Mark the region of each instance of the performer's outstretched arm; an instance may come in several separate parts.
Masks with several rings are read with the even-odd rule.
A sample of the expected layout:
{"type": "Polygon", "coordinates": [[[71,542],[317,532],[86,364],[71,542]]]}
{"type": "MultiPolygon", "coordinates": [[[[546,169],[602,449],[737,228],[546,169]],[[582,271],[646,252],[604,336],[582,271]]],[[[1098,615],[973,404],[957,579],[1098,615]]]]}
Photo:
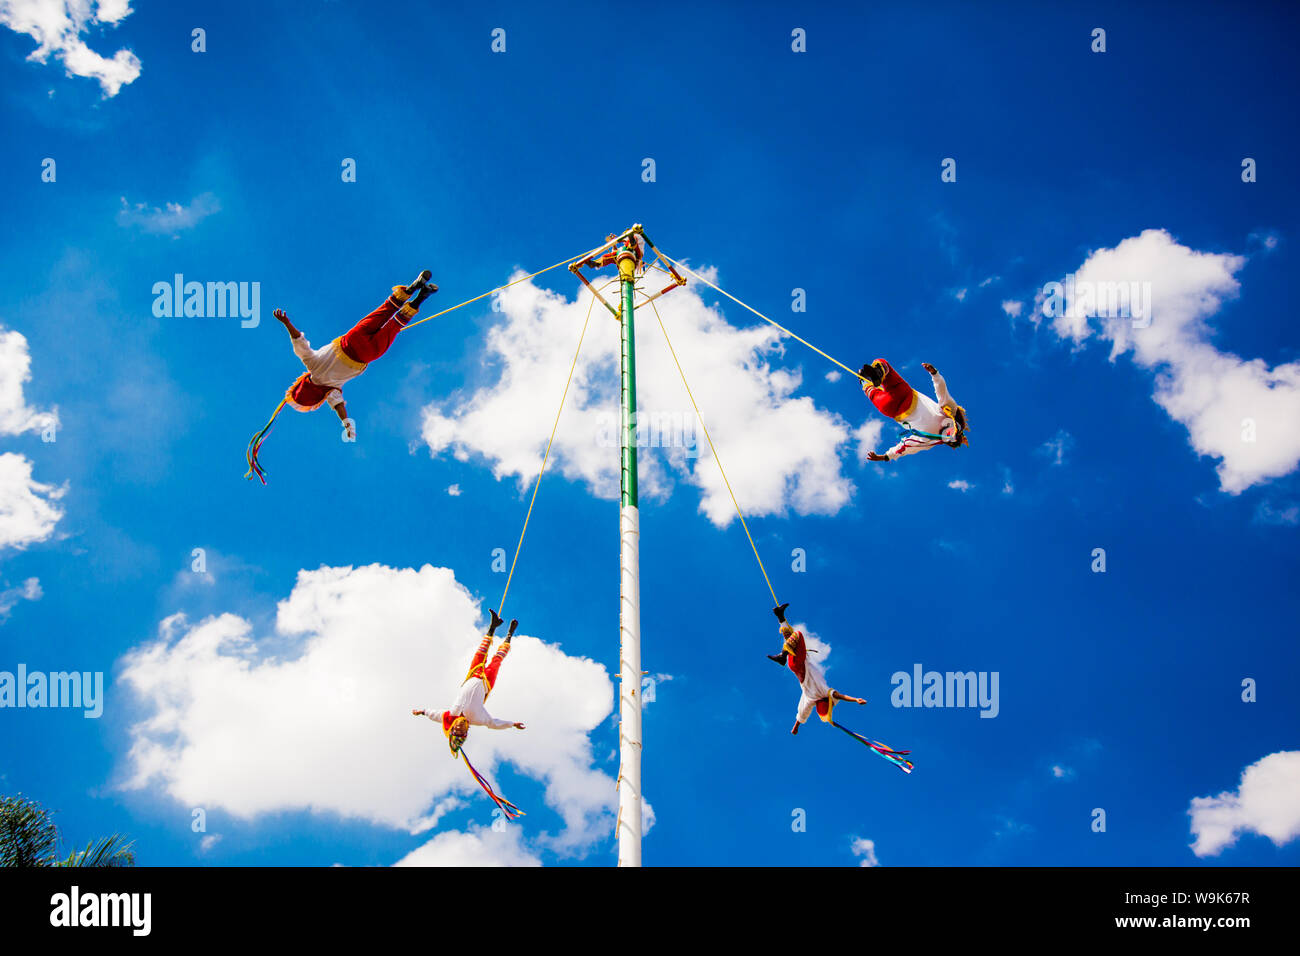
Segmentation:
{"type": "Polygon", "coordinates": [[[292,339],[296,340],[302,337],[302,333],[293,325],[284,311],[280,309],[275,309],[272,315],[286,328],[292,339]]]}
{"type": "Polygon", "coordinates": [[[840,700],[855,703],[862,705],[866,704],[866,700],[863,698],[847,696],[837,691],[832,691],[832,695],[835,700],[840,700]]]}
{"type": "Polygon", "coordinates": [[[922,363],[923,368],[931,375],[936,398],[940,406],[949,405],[955,407],[956,404],[949,392],[947,388],[945,379],[937,370],[934,366],[928,363],[922,363]]]}

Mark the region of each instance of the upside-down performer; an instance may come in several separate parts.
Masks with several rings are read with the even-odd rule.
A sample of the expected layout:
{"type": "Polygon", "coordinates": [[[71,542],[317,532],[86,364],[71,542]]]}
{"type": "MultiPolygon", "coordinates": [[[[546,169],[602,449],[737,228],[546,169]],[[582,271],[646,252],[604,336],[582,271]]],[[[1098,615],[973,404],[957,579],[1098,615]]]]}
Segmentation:
{"type": "Polygon", "coordinates": [[[489,662],[488,655],[495,633],[503,621],[494,610],[490,610],[491,618],[490,626],[472,659],[468,673],[451,708],[442,711],[412,710],[413,715],[422,716],[439,723],[448,741],[452,756],[463,760],[478,783],[509,819],[524,815],[513,803],[495,792],[486,779],[474,769],[463,749],[471,725],[486,727],[490,729],[525,728],[523,723],[495,718],[486,710],[485,703],[494,685],[501,666],[510,649],[512,637],[518,625],[518,620],[511,620],[507,634],[489,662]]]}
{"type": "Polygon", "coordinates": [[[424,269],[412,284],[394,286],[392,292],[381,305],[363,318],[346,333],[320,348],[314,350],[304,334],[295,327],[283,310],[277,309],[272,313],[289,334],[294,352],[306,369],[293,383],[265,426],[250,440],[247,452],[248,473],[244,476],[251,480],[255,474],[265,485],[265,473],[258,460],[258,453],[280,412],[286,405],[300,412],[310,412],[328,403],[344,424],[348,437],[355,438],[355,426],[348,414],[341,390],[343,385],[363,373],[369,364],[385,354],[395,338],[418,312],[423,301],[439,288],[430,281],[431,273],[424,269]]]}
{"type": "Polygon", "coordinates": [[[896,751],[877,741],[870,740],[850,730],[833,719],[833,709],[837,701],[843,701],[865,705],[866,699],[845,695],[831,688],[827,682],[824,671],[810,658],[804,635],[795,629],[786,621],[785,613],[789,603],[777,606],[773,610],[780,623],[779,630],[783,639],[783,648],[779,654],[767,655],[769,659],[782,666],[788,667],[800,683],[801,693],[792,734],[797,735],[800,727],[815,710],[821,720],[842,730],[897,766],[906,773],[912,772],[913,764],[905,758],[911,751],[896,751]]]}
{"type": "Polygon", "coordinates": [[[872,403],[883,415],[896,421],[903,429],[901,440],[883,454],[869,451],[867,458],[873,461],[888,461],[941,445],[957,448],[968,444],[966,412],[951,396],[943,377],[930,363],[922,363],[922,367],[931,375],[936,398],[932,399],[913,389],[885,359],[877,359],[859,371],[864,392],[872,403]]]}

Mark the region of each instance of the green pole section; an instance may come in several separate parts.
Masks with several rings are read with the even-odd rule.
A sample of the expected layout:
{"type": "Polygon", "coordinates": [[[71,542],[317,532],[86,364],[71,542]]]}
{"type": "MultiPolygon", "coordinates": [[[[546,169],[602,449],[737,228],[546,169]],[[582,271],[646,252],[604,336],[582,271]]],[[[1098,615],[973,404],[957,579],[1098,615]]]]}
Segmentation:
{"type": "Polygon", "coordinates": [[[634,327],[634,260],[629,256],[619,259],[622,298],[621,313],[621,471],[621,507],[638,507],[636,430],[635,425],[636,395],[634,327]]]}

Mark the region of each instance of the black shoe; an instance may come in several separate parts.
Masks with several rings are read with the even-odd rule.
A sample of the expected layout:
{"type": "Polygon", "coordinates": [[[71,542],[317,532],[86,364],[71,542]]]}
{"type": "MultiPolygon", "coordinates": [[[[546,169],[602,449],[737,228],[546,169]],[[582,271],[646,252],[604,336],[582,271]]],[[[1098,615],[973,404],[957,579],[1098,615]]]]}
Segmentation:
{"type": "Polygon", "coordinates": [[[773,612],[781,623],[786,623],[785,612],[789,606],[789,602],[785,603],[773,608],[773,612]]]}
{"type": "Polygon", "coordinates": [[[488,633],[489,637],[494,636],[497,629],[500,625],[504,623],[503,619],[499,616],[495,610],[490,609],[491,621],[488,633]]]}
{"type": "Polygon", "coordinates": [[[431,277],[431,272],[428,270],[423,270],[419,275],[415,281],[405,287],[405,290],[408,296],[412,295],[423,288],[431,277]]]}
{"type": "Polygon", "coordinates": [[[421,286],[418,292],[410,302],[413,309],[418,310],[424,301],[431,295],[438,291],[438,285],[428,282],[421,286]]]}
{"type": "Polygon", "coordinates": [[[860,377],[866,380],[872,385],[879,387],[883,379],[883,370],[878,366],[873,363],[867,363],[862,366],[858,373],[860,377]]]}
{"type": "Polygon", "coordinates": [[[510,623],[507,635],[504,640],[509,643],[519,623],[517,619],[512,619],[510,623]]]}

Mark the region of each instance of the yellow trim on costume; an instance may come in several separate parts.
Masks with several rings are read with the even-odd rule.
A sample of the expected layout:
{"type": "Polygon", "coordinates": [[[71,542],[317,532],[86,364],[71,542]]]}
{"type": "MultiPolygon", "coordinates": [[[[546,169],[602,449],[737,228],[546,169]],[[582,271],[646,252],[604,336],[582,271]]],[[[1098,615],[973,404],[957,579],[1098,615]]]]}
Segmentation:
{"type": "Polygon", "coordinates": [[[333,339],[332,345],[336,356],[346,365],[359,372],[363,371],[367,367],[367,363],[359,362],[347,355],[341,345],[341,337],[333,339]]]}
{"type": "Polygon", "coordinates": [[[392,297],[399,305],[406,302],[409,297],[409,293],[406,291],[406,287],[402,285],[397,285],[392,288],[392,297]]]}
{"type": "Polygon", "coordinates": [[[912,397],[911,402],[906,410],[893,418],[897,422],[903,422],[914,412],[919,401],[919,395],[915,389],[912,389],[912,397]]]}
{"type": "Polygon", "coordinates": [[[399,315],[405,318],[411,318],[418,314],[418,310],[409,302],[402,305],[398,312],[399,315]]]}
{"type": "Polygon", "coordinates": [[[827,723],[833,722],[833,709],[836,702],[835,692],[832,688],[827,697],[828,705],[825,715],[818,712],[819,718],[827,723]]]}

